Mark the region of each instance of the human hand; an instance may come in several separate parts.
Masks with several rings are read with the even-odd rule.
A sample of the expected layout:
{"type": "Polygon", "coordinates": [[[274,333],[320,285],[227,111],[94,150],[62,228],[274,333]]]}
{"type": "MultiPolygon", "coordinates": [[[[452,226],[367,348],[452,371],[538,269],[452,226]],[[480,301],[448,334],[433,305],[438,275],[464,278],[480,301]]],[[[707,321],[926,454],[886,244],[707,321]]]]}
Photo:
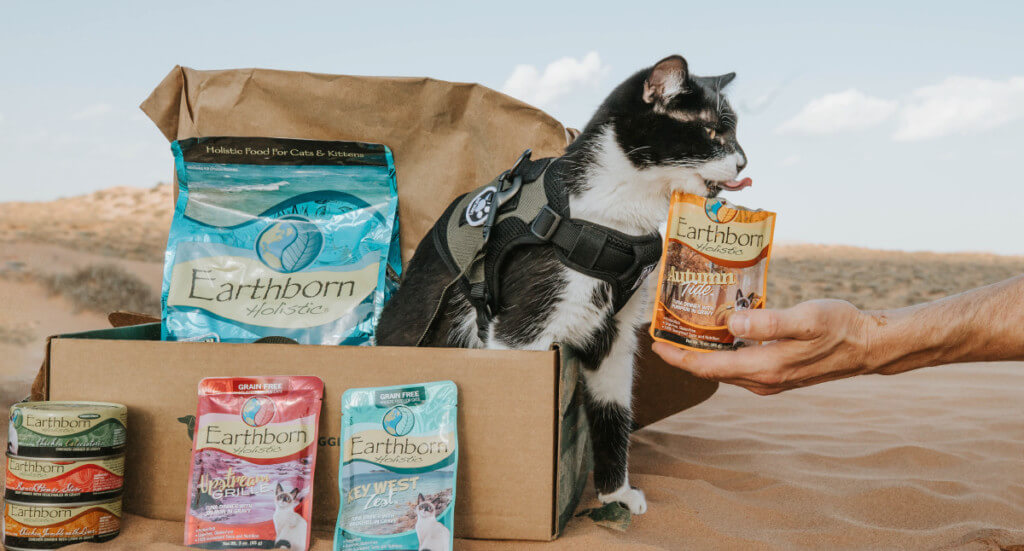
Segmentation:
{"type": "Polygon", "coordinates": [[[654,343],[653,348],[665,361],[697,376],[740,386],[760,395],[774,394],[791,389],[870,372],[869,355],[871,318],[848,302],[839,300],[812,300],[784,310],[748,310],[734,313],[729,320],[729,329],[736,337],[757,341],[775,341],[761,346],[753,345],[733,351],[705,352],[688,351],[662,342],[654,343]]]}

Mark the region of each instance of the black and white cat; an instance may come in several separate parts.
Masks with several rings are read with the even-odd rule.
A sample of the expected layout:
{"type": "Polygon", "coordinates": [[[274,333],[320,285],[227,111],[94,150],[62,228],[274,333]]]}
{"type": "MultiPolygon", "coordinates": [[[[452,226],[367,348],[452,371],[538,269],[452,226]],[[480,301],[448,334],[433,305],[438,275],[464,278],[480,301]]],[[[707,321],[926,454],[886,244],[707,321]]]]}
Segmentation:
{"type": "MultiPolygon", "coordinates": [[[[575,141],[557,161],[570,166],[565,182],[571,215],[636,236],[663,230],[673,189],[713,197],[722,189],[742,189],[750,180],[734,181],[748,161],[736,139],[736,116],[721,92],[736,74],[702,78],[689,73],[686,60],[673,55],[631,76],[611,93],[575,141]]],[[[614,314],[608,283],[566,268],[548,246],[524,246],[513,250],[500,272],[502,304],[490,321],[485,342],[478,338],[476,312],[458,291],[445,305],[428,346],[547,350],[554,342],[571,348],[584,365],[585,401],[595,457],[594,482],[601,502],[622,502],[636,515],[647,511],[643,492],[630,486],[627,470],[635,357],[638,351],[637,328],[650,318],[646,285],[614,314]]],[[[415,345],[452,276],[429,239],[422,240],[404,274],[402,284],[383,311],[377,330],[378,345],[415,345]]]]}

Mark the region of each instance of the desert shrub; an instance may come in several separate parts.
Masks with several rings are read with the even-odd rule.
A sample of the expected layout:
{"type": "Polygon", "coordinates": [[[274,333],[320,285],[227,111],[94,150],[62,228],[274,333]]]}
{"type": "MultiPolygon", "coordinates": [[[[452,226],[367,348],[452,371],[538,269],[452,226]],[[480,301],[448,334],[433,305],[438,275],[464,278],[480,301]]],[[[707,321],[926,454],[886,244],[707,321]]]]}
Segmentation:
{"type": "Polygon", "coordinates": [[[52,294],[64,296],[72,302],[76,311],[89,310],[105,314],[117,310],[123,310],[157,315],[159,311],[159,299],[151,289],[143,280],[119,266],[111,263],[89,265],[66,274],[45,275],[42,279],[52,294]]]}

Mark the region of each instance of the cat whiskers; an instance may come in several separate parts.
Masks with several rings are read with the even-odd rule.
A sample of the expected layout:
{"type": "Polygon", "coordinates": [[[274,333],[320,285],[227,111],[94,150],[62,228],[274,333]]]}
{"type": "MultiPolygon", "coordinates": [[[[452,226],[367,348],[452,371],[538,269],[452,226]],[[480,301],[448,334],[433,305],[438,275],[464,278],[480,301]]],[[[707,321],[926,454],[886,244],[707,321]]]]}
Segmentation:
{"type": "Polygon", "coordinates": [[[693,169],[699,167],[704,163],[692,161],[674,161],[672,162],[662,163],[662,166],[666,166],[676,168],[684,168],[693,169]]]}
{"type": "Polygon", "coordinates": [[[638,151],[645,149],[652,149],[652,146],[646,145],[644,146],[639,146],[632,149],[626,152],[627,157],[628,156],[638,151]]]}

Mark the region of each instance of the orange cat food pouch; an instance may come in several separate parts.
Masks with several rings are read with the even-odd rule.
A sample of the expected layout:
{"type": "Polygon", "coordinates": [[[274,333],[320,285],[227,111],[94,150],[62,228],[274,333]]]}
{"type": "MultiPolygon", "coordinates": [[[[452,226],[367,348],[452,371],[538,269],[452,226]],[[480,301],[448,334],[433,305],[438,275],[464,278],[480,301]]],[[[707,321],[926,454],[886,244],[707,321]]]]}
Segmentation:
{"type": "Polygon", "coordinates": [[[764,308],[767,283],[767,273],[775,222],[775,213],[762,210],[752,210],[730,204],[723,199],[675,192],[672,199],[650,333],[654,339],[688,349],[704,351],[734,349],[747,344],[735,338],[728,330],[728,320],[734,312],[746,309],[764,308]]]}

